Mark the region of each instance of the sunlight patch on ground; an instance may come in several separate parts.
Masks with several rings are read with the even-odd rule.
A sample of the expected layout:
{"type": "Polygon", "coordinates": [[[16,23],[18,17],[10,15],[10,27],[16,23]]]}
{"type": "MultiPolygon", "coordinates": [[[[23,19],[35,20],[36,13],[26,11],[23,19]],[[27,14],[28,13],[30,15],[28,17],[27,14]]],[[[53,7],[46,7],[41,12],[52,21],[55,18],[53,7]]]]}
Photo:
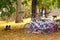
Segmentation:
{"type": "Polygon", "coordinates": [[[23,22],[25,23],[29,23],[31,20],[31,18],[26,18],[28,19],[24,19],[23,22]]]}
{"type": "Polygon", "coordinates": [[[8,21],[9,22],[5,21],[0,21],[0,27],[5,27],[7,25],[11,25],[12,27],[22,25],[30,22],[31,18],[26,18],[28,19],[23,19],[23,22],[19,23],[15,23],[15,21],[10,22],[8,21]]]}

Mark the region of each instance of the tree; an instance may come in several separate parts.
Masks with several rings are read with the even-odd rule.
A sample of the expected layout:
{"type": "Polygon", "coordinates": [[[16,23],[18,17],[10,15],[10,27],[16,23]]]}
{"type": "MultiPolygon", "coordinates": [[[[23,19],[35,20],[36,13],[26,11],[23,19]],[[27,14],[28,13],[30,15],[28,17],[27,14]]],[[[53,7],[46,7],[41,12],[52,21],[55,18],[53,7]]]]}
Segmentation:
{"type": "Polygon", "coordinates": [[[37,0],[37,8],[39,9],[43,8],[42,9],[44,9],[43,7],[45,6],[45,15],[47,16],[47,10],[51,10],[53,8],[60,8],[60,4],[59,6],[60,2],[59,0],[37,0]]]}
{"type": "Polygon", "coordinates": [[[32,5],[31,7],[32,3],[32,0],[21,0],[22,4],[24,8],[23,7],[24,13],[24,18],[26,18],[30,17],[31,9],[32,11],[32,5]]]}
{"type": "Polygon", "coordinates": [[[32,0],[32,17],[35,18],[36,16],[36,1],[38,0],[32,0]]]}
{"type": "MultiPolygon", "coordinates": [[[[59,4],[60,4],[60,1],[59,0],[36,0],[36,7],[37,7],[37,9],[40,9],[43,8],[44,9],[43,7],[44,4],[46,8],[45,8],[45,13],[47,13],[47,10],[51,10],[52,8],[60,8],[60,5],[59,4]]],[[[24,6],[26,6],[27,8],[29,1],[33,1],[33,0],[22,0],[23,2],[22,4],[24,4],[24,6]]],[[[31,11],[33,10],[30,7],[31,11]]],[[[32,14],[35,15],[35,14],[32,14]]],[[[35,0],[34,0],[35,1],[35,0]]],[[[30,3],[31,4],[31,3],[30,3]]],[[[47,14],[46,15],[47,15],[47,14]]]]}
{"type": "Polygon", "coordinates": [[[17,0],[16,9],[16,17],[15,22],[17,23],[23,20],[22,19],[21,17],[23,16],[22,13],[22,5],[21,7],[22,3],[21,5],[21,0],[17,0]]]}
{"type": "Polygon", "coordinates": [[[16,2],[16,0],[0,0],[0,7],[1,17],[6,16],[10,17],[12,13],[16,12],[15,11],[15,9],[14,5],[16,2]]]}

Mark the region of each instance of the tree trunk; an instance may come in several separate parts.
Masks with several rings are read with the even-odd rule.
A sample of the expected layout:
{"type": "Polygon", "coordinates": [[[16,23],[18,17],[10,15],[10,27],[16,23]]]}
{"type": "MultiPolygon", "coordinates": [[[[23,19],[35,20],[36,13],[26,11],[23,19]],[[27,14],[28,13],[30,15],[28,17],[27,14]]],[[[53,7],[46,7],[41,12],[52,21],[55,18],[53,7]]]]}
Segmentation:
{"type": "Polygon", "coordinates": [[[37,0],[32,0],[32,17],[35,18],[36,16],[36,4],[37,0]]]}
{"type": "Polygon", "coordinates": [[[2,18],[4,21],[8,21],[8,17],[7,16],[3,16],[2,18]]]}
{"type": "MultiPolygon", "coordinates": [[[[43,7],[41,8],[39,8],[39,17],[42,17],[43,15],[43,7]]],[[[43,5],[42,0],[40,0],[40,4],[43,5]]]]}
{"type": "Polygon", "coordinates": [[[48,16],[47,9],[47,8],[45,4],[43,4],[42,0],[40,0],[40,4],[42,5],[42,9],[40,11],[39,9],[40,16],[46,15],[44,16],[47,17],[48,16]],[[43,13],[44,10],[44,15],[43,13]]]}
{"type": "Polygon", "coordinates": [[[46,17],[48,16],[47,9],[46,5],[42,5],[42,16],[43,14],[45,18],[46,17]],[[43,12],[44,10],[44,14],[43,12]]]}
{"type": "Polygon", "coordinates": [[[45,11],[45,17],[47,18],[48,17],[47,8],[45,4],[43,11],[44,9],[45,11]]]}
{"type": "Polygon", "coordinates": [[[15,22],[17,23],[21,21],[22,21],[21,18],[21,14],[20,16],[21,10],[21,1],[19,0],[17,0],[16,11],[16,17],[15,22]]]}

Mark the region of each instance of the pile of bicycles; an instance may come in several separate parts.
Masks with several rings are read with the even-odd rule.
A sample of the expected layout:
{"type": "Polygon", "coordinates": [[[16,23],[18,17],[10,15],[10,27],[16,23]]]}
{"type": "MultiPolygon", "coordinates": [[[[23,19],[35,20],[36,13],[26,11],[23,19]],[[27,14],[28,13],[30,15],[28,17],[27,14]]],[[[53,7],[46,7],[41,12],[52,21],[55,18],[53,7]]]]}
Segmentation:
{"type": "Polygon", "coordinates": [[[38,21],[35,19],[36,20],[29,22],[31,23],[26,23],[24,26],[24,32],[27,33],[33,33],[35,31],[36,32],[40,32],[44,34],[48,34],[54,32],[56,32],[58,27],[58,25],[53,21],[48,21],[42,22],[44,21],[38,21]]]}

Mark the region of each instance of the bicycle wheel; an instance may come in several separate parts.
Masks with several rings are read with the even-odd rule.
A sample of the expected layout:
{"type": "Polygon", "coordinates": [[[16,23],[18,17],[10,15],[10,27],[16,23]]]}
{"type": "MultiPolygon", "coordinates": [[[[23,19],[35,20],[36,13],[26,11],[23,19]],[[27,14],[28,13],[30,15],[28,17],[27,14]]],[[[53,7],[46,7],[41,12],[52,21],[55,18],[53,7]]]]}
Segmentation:
{"type": "Polygon", "coordinates": [[[48,34],[52,32],[52,31],[51,27],[47,24],[44,24],[43,27],[45,25],[46,29],[43,29],[42,32],[44,34],[48,34]]]}
{"type": "Polygon", "coordinates": [[[27,33],[31,33],[32,31],[32,25],[29,23],[28,23],[24,25],[24,32],[27,33]]]}
{"type": "Polygon", "coordinates": [[[55,32],[57,31],[58,27],[58,25],[57,24],[53,24],[53,26],[52,31],[55,32]]]}

